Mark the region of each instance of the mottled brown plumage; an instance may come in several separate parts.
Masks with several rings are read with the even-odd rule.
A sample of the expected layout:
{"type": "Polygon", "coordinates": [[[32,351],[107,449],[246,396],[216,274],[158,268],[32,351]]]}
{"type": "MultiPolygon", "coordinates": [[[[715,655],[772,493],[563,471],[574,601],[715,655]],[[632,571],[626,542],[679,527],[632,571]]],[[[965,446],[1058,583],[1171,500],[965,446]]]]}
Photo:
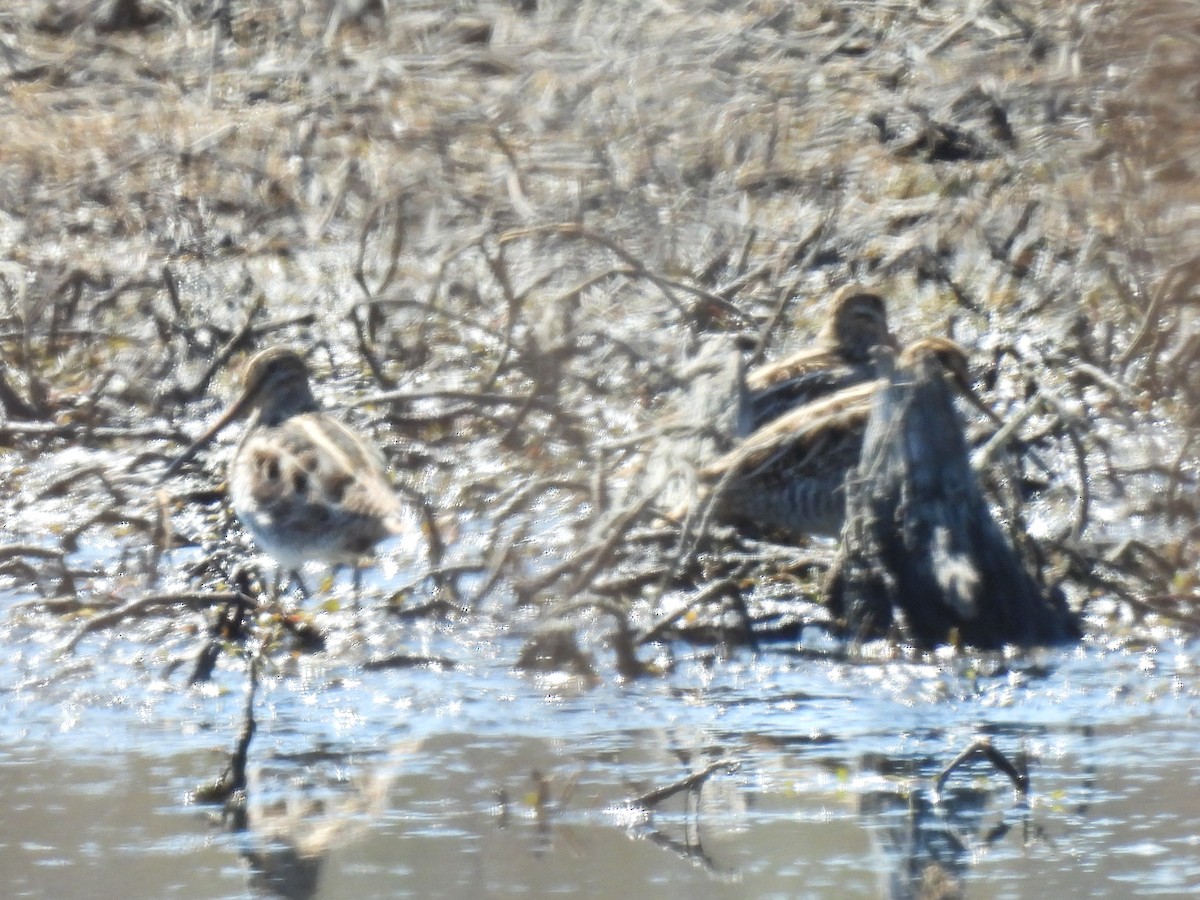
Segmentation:
{"type": "Polygon", "coordinates": [[[747,375],[748,415],[753,427],[763,426],[792,409],[832,393],[875,378],[878,374],[872,351],[879,346],[897,349],[897,344],[888,327],[885,303],[879,295],[858,285],[849,285],[840,289],[833,298],[827,316],[812,345],[781,358],[755,367],[747,375]]]}
{"type": "MultiPolygon", "coordinates": [[[[765,530],[785,532],[790,535],[837,535],[845,516],[844,480],[858,462],[871,406],[883,381],[876,379],[856,384],[796,408],[758,428],[727,453],[700,471],[698,480],[706,487],[705,495],[723,517],[748,521],[765,530]]],[[[900,357],[900,366],[939,365],[973,404],[995,417],[969,386],[966,350],[945,338],[924,338],[906,346],[900,357]]],[[[671,518],[682,518],[688,509],[675,509],[671,518]]]]}
{"type": "Polygon", "coordinates": [[[229,468],[229,492],[234,511],[258,544],[286,570],[294,572],[307,562],[353,563],[372,551],[377,543],[401,529],[402,505],[388,481],[380,452],[345,425],[321,411],[311,391],[305,361],[291,349],[275,347],[256,354],[247,367],[242,394],[204,435],[185,451],[167,471],[171,473],[233,420],[248,415],[246,428],[229,468]]]}

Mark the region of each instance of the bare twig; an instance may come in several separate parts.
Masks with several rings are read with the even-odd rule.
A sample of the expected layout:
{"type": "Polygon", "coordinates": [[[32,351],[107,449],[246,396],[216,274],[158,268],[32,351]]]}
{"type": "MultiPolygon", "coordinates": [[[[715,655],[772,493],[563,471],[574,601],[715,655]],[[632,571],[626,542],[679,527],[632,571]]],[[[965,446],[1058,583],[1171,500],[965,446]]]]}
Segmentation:
{"type": "Polygon", "coordinates": [[[640,795],[629,802],[631,806],[651,809],[679,793],[699,790],[712,775],[722,771],[729,775],[737,772],[740,767],[740,761],[727,757],[715,761],[699,771],[691,774],[673,783],[640,795]]]}

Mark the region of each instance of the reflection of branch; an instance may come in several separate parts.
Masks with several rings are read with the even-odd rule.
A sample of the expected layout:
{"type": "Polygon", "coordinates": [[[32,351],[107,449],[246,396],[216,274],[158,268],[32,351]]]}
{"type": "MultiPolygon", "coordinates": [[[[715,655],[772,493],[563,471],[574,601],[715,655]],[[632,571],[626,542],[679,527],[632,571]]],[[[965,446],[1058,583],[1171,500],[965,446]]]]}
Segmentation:
{"type": "Polygon", "coordinates": [[[1021,823],[1027,845],[1031,828],[1036,836],[1045,836],[1040,827],[1031,823],[1028,799],[1029,779],[1023,755],[1014,762],[994,747],[989,739],[981,738],[973,741],[930,781],[923,778],[905,781],[902,787],[890,786],[886,789],[864,794],[859,809],[864,818],[878,822],[877,834],[889,856],[890,897],[962,897],[963,879],[979,847],[991,847],[1012,833],[1014,824],[1021,823]],[[968,786],[951,790],[945,799],[940,795],[950,776],[969,760],[981,755],[1013,782],[1017,794],[1010,808],[1002,812],[1002,821],[990,825],[984,816],[997,788],[968,786]]]}
{"type": "Polygon", "coordinates": [[[683,791],[694,791],[701,787],[707,779],[717,771],[722,770],[729,774],[737,771],[741,763],[734,759],[726,757],[715,761],[702,770],[691,774],[680,780],[664,787],[653,790],[632,800],[631,804],[638,807],[647,808],[653,808],[663,801],[683,791]]]}
{"type": "Polygon", "coordinates": [[[693,843],[689,840],[681,841],[673,838],[658,829],[646,828],[638,832],[639,836],[688,860],[699,862],[705,871],[711,874],[728,876],[730,873],[722,871],[699,843],[693,843]]]}
{"type": "MultiPolygon", "coordinates": [[[[701,864],[705,870],[713,874],[728,876],[734,873],[721,870],[704,849],[699,834],[699,811],[697,806],[695,828],[690,821],[685,829],[685,836],[682,841],[672,837],[648,822],[636,831],[639,836],[675,853],[684,858],[701,864]]],[[[665,800],[680,793],[698,794],[708,778],[718,771],[733,773],[739,769],[740,764],[737,760],[727,757],[715,761],[703,769],[667,786],[646,793],[631,801],[632,805],[649,811],[665,800]]]]}
{"type": "Polygon", "coordinates": [[[227,814],[233,817],[233,831],[243,831],[247,825],[247,805],[244,793],[247,785],[246,773],[249,748],[256,730],[256,721],[254,715],[254,706],[258,682],[258,658],[256,654],[251,659],[249,666],[249,681],[242,728],[226,769],[213,783],[195,789],[194,796],[198,803],[223,803],[227,814]]]}
{"type": "Polygon", "coordinates": [[[259,657],[255,655],[251,660],[249,668],[249,682],[243,718],[243,726],[231,758],[229,775],[233,790],[245,790],[247,782],[246,769],[249,747],[256,730],[256,723],[254,715],[254,705],[258,682],[259,657]]]}
{"type": "Polygon", "coordinates": [[[940,803],[942,790],[946,781],[953,772],[973,757],[982,755],[999,771],[1010,778],[1019,797],[1023,799],[1027,797],[1029,785],[1028,774],[1023,765],[1020,769],[1014,764],[986,738],[981,738],[974,741],[943,769],[934,782],[934,803],[940,803]]]}

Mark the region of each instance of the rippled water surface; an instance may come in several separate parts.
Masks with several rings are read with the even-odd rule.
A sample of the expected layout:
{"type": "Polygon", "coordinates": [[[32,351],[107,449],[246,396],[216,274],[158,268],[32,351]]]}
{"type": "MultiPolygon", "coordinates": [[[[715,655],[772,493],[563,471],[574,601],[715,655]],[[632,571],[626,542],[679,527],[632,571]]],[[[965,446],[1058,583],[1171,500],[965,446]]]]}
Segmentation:
{"type": "Polygon", "coordinates": [[[66,663],[27,634],[4,669],[0,786],[8,809],[0,824],[0,863],[9,896],[411,896],[905,897],[961,888],[966,897],[1086,896],[1189,896],[1200,890],[1200,738],[1194,646],[1165,644],[1155,652],[1108,651],[1096,645],[979,667],[959,658],[935,664],[813,661],[782,647],[720,659],[706,655],[681,658],[670,676],[629,685],[605,677],[596,685],[516,674],[517,639],[481,634],[466,620],[450,631],[413,635],[411,650],[458,659],[457,668],[374,671],[324,664],[322,654],[290,658],[264,674],[254,703],[258,730],[251,746],[247,828],[235,829],[209,807],[188,801],[189,791],[221,774],[241,729],[247,677],[232,660],[209,689],[188,689],[157,660],[126,656],[119,645],[85,642],[66,663]],[[931,777],[980,736],[1014,763],[1027,757],[1031,791],[1023,803],[1006,776],[980,756],[954,772],[938,797],[931,777]],[[709,778],[656,804],[633,801],[704,770],[709,778]]]}

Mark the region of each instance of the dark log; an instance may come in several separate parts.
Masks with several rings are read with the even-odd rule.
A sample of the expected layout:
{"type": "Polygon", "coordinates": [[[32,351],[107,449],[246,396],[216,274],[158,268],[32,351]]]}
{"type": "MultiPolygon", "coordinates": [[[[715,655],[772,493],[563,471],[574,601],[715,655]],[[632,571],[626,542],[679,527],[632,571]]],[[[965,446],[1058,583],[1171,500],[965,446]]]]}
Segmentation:
{"type": "Polygon", "coordinates": [[[943,367],[933,357],[921,356],[902,365],[886,366],[888,384],[875,395],[859,464],[846,481],[847,514],[837,558],[826,583],[826,595],[832,609],[845,619],[851,633],[863,638],[882,636],[893,626],[895,610],[902,611],[906,636],[922,648],[957,640],[981,648],[1051,644],[1079,639],[1079,627],[1059,594],[1046,591],[1024,564],[992,516],[970,463],[961,421],[955,409],[943,367]]]}

